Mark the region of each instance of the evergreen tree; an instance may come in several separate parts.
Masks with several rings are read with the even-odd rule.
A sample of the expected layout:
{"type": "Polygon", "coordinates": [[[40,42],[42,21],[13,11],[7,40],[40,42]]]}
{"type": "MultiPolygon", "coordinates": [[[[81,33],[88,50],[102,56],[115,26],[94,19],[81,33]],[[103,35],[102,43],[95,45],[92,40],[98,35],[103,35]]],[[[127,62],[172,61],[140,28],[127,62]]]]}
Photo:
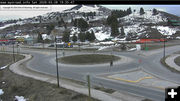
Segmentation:
{"type": "Polygon", "coordinates": [[[121,36],[125,36],[124,29],[122,25],[121,30],[121,36]]]}
{"type": "Polygon", "coordinates": [[[83,32],[79,33],[78,37],[81,42],[84,42],[86,37],[85,34],[86,33],[81,33],[83,32]]]}
{"type": "Polygon", "coordinates": [[[128,15],[132,13],[132,11],[130,7],[127,9],[127,13],[128,15]]]}
{"type": "Polygon", "coordinates": [[[83,17],[87,16],[85,15],[87,14],[83,13],[83,17]]]}
{"type": "Polygon", "coordinates": [[[119,34],[118,25],[118,21],[115,15],[111,15],[113,16],[108,16],[107,20],[107,24],[110,25],[111,29],[111,36],[115,36],[114,37],[118,35],[119,34]]]}
{"type": "Polygon", "coordinates": [[[40,44],[43,40],[42,36],[39,32],[38,34],[37,40],[40,44]]]}
{"type": "Polygon", "coordinates": [[[75,42],[77,41],[77,36],[74,34],[72,38],[72,41],[75,42]]]}
{"type": "Polygon", "coordinates": [[[71,24],[74,24],[74,19],[72,18],[71,20],[71,24]]]}
{"type": "Polygon", "coordinates": [[[141,6],[140,11],[140,15],[143,15],[145,13],[143,8],[141,6]]]}
{"type": "Polygon", "coordinates": [[[61,21],[58,21],[58,26],[61,27],[62,23],[61,21]]]}
{"type": "Polygon", "coordinates": [[[50,35],[52,30],[53,30],[55,26],[52,24],[46,26],[48,33],[46,34],[50,35]]]}
{"type": "Polygon", "coordinates": [[[96,12],[95,13],[94,11],[93,16],[96,16],[96,12]]]}
{"type": "Polygon", "coordinates": [[[157,15],[158,13],[157,9],[154,8],[153,11],[153,15],[157,15]]]}
{"type": "Polygon", "coordinates": [[[70,36],[69,32],[65,31],[63,35],[62,41],[65,42],[69,42],[69,38],[70,36]]]}
{"type": "Polygon", "coordinates": [[[64,28],[67,29],[67,23],[64,23],[64,28]]]}
{"type": "Polygon", "coordinates": [[[42,23],[42,16],[39,16],[39,23],[42,23]]]}
{"type": "Polygon", "coordinates": [[[85,38],[86,40],[91,41],[92,40],[91,37],[91,33],[87,32],[86,31],[85,38]]]}
{"type": "Polygon", "coordinates": [[[85,31],[89,26],[87,22],[82,18],[78,19],[75,19],[74,24],[74,26],[79,28],[83,31],[85,31]]]}
{"type": "Polygon", "coordinates": [[[91,36],[93,42],[96,38],[95,35],[93,31],[91,31],[91,36]]]}

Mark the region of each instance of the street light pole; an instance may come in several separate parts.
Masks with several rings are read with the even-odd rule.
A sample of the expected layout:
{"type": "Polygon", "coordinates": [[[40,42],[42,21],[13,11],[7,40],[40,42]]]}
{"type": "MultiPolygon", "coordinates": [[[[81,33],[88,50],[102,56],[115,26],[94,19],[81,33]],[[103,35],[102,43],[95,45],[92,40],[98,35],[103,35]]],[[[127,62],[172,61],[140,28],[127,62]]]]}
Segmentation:
{"type": "Polygon", "coordinates": [[[164,50],[163,57],[165,60],[165,34],[164,37],[164,50]]]}
{"type": "Polygon", "coordinates": [[[15,58],[14,47],[14,42],[13,44],[13,60],[15,63],[15,58]]]}
{"type": "Polygon", "coordinates": [[[57,49],[57,40],[55,36],[55,42],[56,46],[55,44],[56,52],[56,62],[57,74],[57,81],[58,87],[60,87],[59,84],[59,73],[58,66],[58,62],[57,49]]]}

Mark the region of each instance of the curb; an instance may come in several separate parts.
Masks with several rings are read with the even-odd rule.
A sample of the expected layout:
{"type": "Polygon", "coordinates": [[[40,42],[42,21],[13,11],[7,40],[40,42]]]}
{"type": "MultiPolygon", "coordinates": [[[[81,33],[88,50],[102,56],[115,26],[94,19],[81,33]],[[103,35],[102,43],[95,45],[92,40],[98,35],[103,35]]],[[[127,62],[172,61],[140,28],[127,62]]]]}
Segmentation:
{"type": "MultiPolygon", "coordinates": [[[[24,59],[17,62],[9,66],[9,69],[13,72],[15,73],[23,76],[32,78],[38,80],[43,81],[54,84],[57,84],[57,81],[55,76],[48,75],[34,71],[22,66],[22,64],[26,62],[32,58],[32,56],[30,55],[24,54],[20,54],[25,56],[25,58],[24,59]]],[[[60,80],[60,86],[64,88],[69,89],[82,94],[87,95],[88,95],[88,88],[84,86],[76,84],[77,83],[73,83],[69,81],[64,80],[60,80]]],[[[91,88],[91,94],[93,98],[104,101],[123,101],[120,99],[118,99],[113,96],[110,94],[91,88]]]]}
{"type": "Polygon", "coordinates": [[[168,66],[178,71],[179,73],[180,71],[180,66],[177,65],[174,61],[175,58],[176,60],[176,57],[180,56],[180,54],[171,54],[171,55],[167,57],[164,61],[168,66]]]}

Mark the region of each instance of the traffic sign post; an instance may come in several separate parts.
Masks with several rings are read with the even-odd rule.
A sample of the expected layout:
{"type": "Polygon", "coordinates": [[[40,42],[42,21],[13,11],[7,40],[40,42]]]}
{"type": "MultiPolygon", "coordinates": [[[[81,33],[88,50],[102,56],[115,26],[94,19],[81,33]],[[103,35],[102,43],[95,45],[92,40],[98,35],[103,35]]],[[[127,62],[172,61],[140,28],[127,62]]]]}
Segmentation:
{"type": "Polygon", "coordinates": [[[14,47],[14,42],[13,44],[13,60],[15,63],[15,58],[14,47]]]}
{"type": "Polygon", "coordinates": [[[87,76],[88,88],[89,100],[90,101],[91,101],[91,96],[90,83],[90,75],[88,74],[87,76]]]}

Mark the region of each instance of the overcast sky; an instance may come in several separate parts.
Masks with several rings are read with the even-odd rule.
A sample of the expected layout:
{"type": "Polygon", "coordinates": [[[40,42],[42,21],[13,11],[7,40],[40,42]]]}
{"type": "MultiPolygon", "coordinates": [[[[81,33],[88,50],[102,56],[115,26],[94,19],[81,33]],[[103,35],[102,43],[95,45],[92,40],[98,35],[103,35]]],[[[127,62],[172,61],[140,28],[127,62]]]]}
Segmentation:
{"type": "MultiPolygon", "coordinates": [[[[12,6],[8,5],[0,5],[0,21],[4,20],[15,19],[22,18],[26,18],[40,15],[45,14],[49,12],[61,11],[72,7],[76,5],[41,5],[41,6],[39,5],[10,5],[12,6]],[[15,8],[7,8],[9,7],[13,7],[11,6],[16,7],[30,7],[34,6],[39,7],[44,7],[42,6],[47,7],[45,9],[41,8],[41,10],[34,10],[27,8],[16,8],[16,10],[12,10],[15,8]]],[[[143,7],[146,11],[147,10],[155,8],[162,11],[166,11],[166,12],[174,14],[180,16],[180,5],[101,5],[110,9],[126,9],[130,7],[131,7],[132,10],[135,9],[139,10],[141,8],[139,7],[143,7]]]]}

